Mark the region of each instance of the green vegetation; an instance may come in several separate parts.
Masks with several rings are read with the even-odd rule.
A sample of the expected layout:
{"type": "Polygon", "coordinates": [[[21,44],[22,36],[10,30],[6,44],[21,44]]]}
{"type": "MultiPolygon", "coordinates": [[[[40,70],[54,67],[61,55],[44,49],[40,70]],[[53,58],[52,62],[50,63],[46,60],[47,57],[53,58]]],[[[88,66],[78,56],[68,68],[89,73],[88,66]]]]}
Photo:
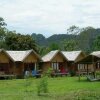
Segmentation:
{"type": "Polygon", "coordinates": [[[94,39],[93,48],[94,50],[99,51],[100,49],[100,36],[97,36],[95,40],[94,39]]]}
{"type": "Polygon", "coordinates": [[[89,53],[95,50],[95,51],[100,50],[100,28],[94,29],[96,28],[90,27],[81,28],[74,25],[70,27],[66,30],[66,34],[56,34],[51,36],[47,38],[46,38],[41,34],[36,34],[34,33],[30,35],[26,35],[24,34],[18,33],[15,31],[10,31],[6,28],[6,24],[7,25],[2,17],[0,17],[0,48],[3,48],[9,50],[23,50],[34,49],[36,52],[40,53],[41,56],[45,55],[47,53],[52,50],[57,50],[57,49],[61,50],[65,50],[69,51],[74,50],[83,50],[84,52],[89,53]]]}
{"type": "Polygon", "coordinates": [[[99,47],[100,41],[100,28],[96,29],[92,27],[90,27],[80,28],[75,26],[71,26],[69,29],[68,28],[66,33],[68,34],[56,34],[51,36],[47,38],[46,38],[42,35],[33,33],[31,36],[35,39],[37,44],[41,46],[40,51],[43,51],[39,53],[42,55],[43,55],[47,53],[51,50],[53,50],[57,49],[70,51],[73,50],[82,50],[87,53],[89,53],[95,50],[96,52],[96,50],[100,50],[100,45],[99,47]],[[43,38],[43,42],[42,40],[43,38]]]}
{"type": "Polygon", "coordinates": [[[42,79],[36,79],[32,78],[28,80],[28,82],[27,83],[27,79],[22,79],[6,80],[0,80],[0,99],[5,100],[99,100],[100,96],[100,82],[90,82],[86,81],[86,78],[81,78],[81,80],[79,83],[78,78],[79,77],[58,77],[56,78],[48,78],[48,87],[49,93],[46,93],[46,95],[38,96],[37,93],[37,85],[40,81],[42,79]]]}
{"type": "Polygon", "coordinates": [[[43,76],[40,80],[40,81],[37,86],[37,92],[38,96],[40,96],[44,94],[48,93],[48,85],[47,76],[43,76]]]}
{"type": "Polygon", "coordinates": [[[30,36],[32,35],[26,35],[18,33],[15,32],[17,31],[9,31],[6,27],[7,24],[5,23],[3,18],[1,16],[0,19],[0,48],[3,48],[9,50],[27,50],[32,49],[36,51],[37,53],[38,51],[38,49],[34,39],[30,36]]]}
{"type": "Polygon", "coordinates": [[[5,42],[8,47],[8,49],[13,50],[25,50],[32,49],[36,51],[37,51],[37,46],[35,42],[31,36],[29,35],[25,35],[19,34],[12,32],[8,32],[8,33],[5,37],[5,42]]]}
{"type": "Polygon", "coordinates": [[[68,40],[70,41],[65,40],[63,41],[64,49],[64,50],[69,51],[77,50],[78,49],[78,45],[77,41],[73,40],[68,40]]]}

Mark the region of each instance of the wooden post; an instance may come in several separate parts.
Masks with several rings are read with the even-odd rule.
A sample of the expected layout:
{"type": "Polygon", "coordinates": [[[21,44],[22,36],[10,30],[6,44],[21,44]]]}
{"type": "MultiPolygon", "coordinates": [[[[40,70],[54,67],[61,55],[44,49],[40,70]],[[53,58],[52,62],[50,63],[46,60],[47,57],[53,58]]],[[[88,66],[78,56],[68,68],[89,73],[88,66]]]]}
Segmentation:
{"type": "Polygon", "coordinates": [[[56,70],[58,70],[57,61],[56,62],[56,70]]]}
{"type": "Polygon", "coordinates": [[[24,76],[24,70],[25,72],[24,67],[24,62],[22,62],[22,76],[24,76]]]}
{"type": "Polygon", "coordinates": [[[78,64],[78,68],[79,80],[80,82],[80,64],[78,64]]]}
{"type": "Polygon", "coordinates": [[[84,65],[84,69],[83,69],[85,72],[85,64],[82,65],[84,65]]]}
{"type": "Polygon", "coordinates": [[[14,70],[14,76],[16,74],[15,69],[16,71],[16,63],[14,61],[14,67],[13,72],[14,70]]]}
{"type": "Polygon", "coordinates": [[[87,66],[87,76],[89,74],[88,69],[88,63],[87,66]]]}
{"type": "Polygon", "coordinates": [[[50,66],[53,70],[53,66],[52,68],[53,65],[51,61],[50,66]]]}
{"type": "Polygon", "coordinates": [[[94,56],[92,56],[93,68],[93,70],[94,68],[93,75],[95,79],[95,67],[94,60],[94,56]]]}
{"type": "Polygon", "coordinates": [[[97,69],[99,69],[100,63],[98,60],[97,65],[97,69]]]}
{"type": "Polygon", "coordinates": [[[58,63],[59,64],[57,61],[56,65],[57,63],[57,70],[59,70],[58,65],[59,67],[58,63]]]}
{"type": "Polygon", "coordinates": [[[34,70],[37,70],[37,64],[35,62],[35,66],[34,70]]]}

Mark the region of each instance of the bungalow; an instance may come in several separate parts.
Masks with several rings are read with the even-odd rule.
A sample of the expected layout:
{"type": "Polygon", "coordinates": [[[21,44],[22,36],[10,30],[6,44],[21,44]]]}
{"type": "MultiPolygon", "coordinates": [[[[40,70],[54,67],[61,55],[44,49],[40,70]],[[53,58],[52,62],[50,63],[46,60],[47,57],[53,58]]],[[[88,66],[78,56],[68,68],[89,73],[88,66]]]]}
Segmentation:
{"type": "Polygon", "coordinates": [[[100,51],[96,51],[94,52],[93,52],[89,55],[82,59],[78,61],[77,62],[78,66],[78,70],[82,73],[87,73],[87,74],[92,72],[99,71],[100,71],[100,51]]]}
{"type": "Polygon", "coordinates": [[[12,66],[16,69],[14,70],[16,75],[19,76],[23,76],[25,72],[25,71],[29,70],[28,71],[36,70],[40,69],[38,67],[38,63],[41,59],[39,55],[33,50],[28,50],[24,51],[6,51],[11,58],[12,58],[14,62],[14,66],[12,66]]]}
{"type": "Polygon", "coordinates": [[[44,72],[45,71],[47,71],[50,67],[52,69],[54,73],[66,73],[67,71],[67,59],[63,54],[62,52],[58,50],[56,50],[49,52],[49,53],[42,57],[43,63],[42,67],[44,72]]]}
{"type": "MultiPolygon", "coordinates": [[[[99,70],[100,72],[100,51],[96,51],[90,54],[99,58],[97,59],[95,65],[94,63],[95,69],[97,72],[99,70]]],[[[94,58],[93,60],[95,60],[94,58]]]]}
{"type": "Polygon", "coordinates": [[[78,70],[78,64],[75,63],[86,56],[86,54],[84,52],[80,51],[62,51],[63,55],[67,58],[65,59],[68,59],[68,70],[71,72],[75,72],[73,74],[77,72],[78,70]]]}
{"type": "Polygon", "coordinates": [[[0,77],[4,76],[5,74],[10,75],[8,74],[13,74],[14,72],[14,68],[12,67],[14,63],[14,60],[12,58],[5,50],[1,49],[0,50],[0,77]]]}

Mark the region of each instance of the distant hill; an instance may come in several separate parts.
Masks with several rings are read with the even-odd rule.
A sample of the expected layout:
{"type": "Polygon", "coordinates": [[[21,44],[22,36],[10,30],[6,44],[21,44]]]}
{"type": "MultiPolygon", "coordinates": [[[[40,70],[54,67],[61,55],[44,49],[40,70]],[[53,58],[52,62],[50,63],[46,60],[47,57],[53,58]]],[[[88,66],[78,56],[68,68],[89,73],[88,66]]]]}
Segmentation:
{"type": "Polygon", "coordinates": [[[65,34],[55,34],[47,38],[44,38],[46,37],[41,34],[32,33],[34,34],[30,35],[35,39],[37,44],[43,46],[47,46],[51,44],[52,43],[59,43],[64,40],[67,39],[68,39],[68,40],[76,37],[76,35],[69,34],[71,35],[65,34]]]}
{"type": "Polygon", "coordinates": [[[72,32],[73,33],[72,35],[70,30],[70,34],[65,33],[67,34],[55,34],[47,38],[41,34],[39,34],[33,33],[32,36],[36,41],[39,46],[48,46],[53,43],[55,43],[61,46],[64,45],[61,43],[65,40],[69,40],[71,39],[78,40],[79,41],[79,45],[82,50],[86,49],[89,50],[91,49],[91,45],[92,45],[94,39],[99,35],[100,35],[100,28],[96,29],[91,27],[89,27],[82,29],[82,31],[79,30],[77,35],[77,33],[74,34],[72,29],[72,32]]]}
{"type": "Polygon", "coordinates": [[[32,35],[31,35],[35,40],[37,44],[42,46],[47,45],[47,39],[45,38],[46,37],[41,34],[32,33],[32,35]]]}

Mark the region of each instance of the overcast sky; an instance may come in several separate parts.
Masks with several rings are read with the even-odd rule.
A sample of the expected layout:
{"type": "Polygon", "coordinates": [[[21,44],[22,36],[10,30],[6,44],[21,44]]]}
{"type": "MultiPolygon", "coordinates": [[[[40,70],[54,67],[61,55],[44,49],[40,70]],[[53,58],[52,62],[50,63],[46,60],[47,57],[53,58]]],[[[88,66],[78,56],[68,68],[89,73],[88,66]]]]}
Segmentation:
{"type": "Polygon", "coordinates": [[[2,17],[4,18],[6,23],[7,23],[7,28],[10,30],[16,30],[17,32],[24,33],[28,33],[30,34],[34,32],[35,33],[40,33],[46,36],[47,37],[53,34],[67,33],[66,32],[67,28],[73,25],[76,25],[81,27],[92,26],[98,28],[100,24],[100,0],[0,0],[0,17],[2,17]]]}

